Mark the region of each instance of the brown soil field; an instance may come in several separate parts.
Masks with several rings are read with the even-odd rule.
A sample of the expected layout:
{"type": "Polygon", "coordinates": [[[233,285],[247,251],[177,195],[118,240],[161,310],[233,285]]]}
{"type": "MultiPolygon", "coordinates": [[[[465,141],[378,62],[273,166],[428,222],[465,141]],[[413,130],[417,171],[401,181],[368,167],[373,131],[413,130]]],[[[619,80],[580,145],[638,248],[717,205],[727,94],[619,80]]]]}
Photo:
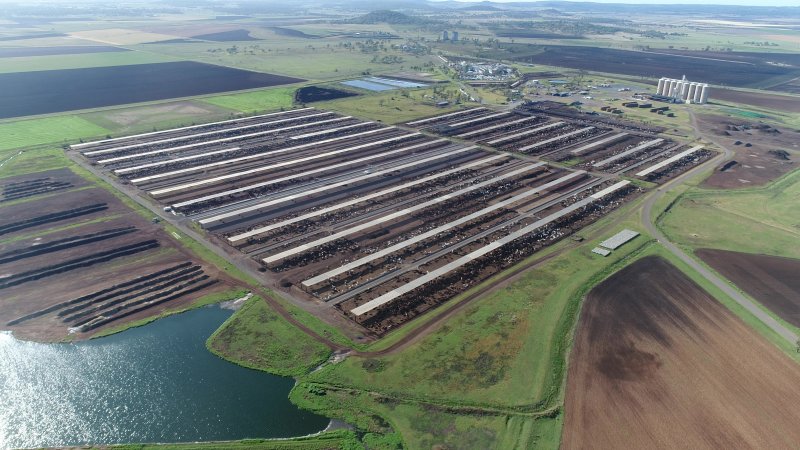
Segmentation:
{"type": "MultiPolygon", "coordinates": [[[[86,339],[99,332],[131,322],[160,314],[166,311],[184,308],[202,296],[231,289],[236,283],[213,266],[201,263],[191,252],[176,243],[162,228],[128,208],[109,192],[99,187],[65,192],[28,201],[0,209],[0,225],[91,204],[106,203],[109,209],[82,216],[43,224],[0,236],[0,282],[16,275],[51,268],[68,261],[73,261],[132,245],[153,240],[159,242],[157,247],[86,266],[51,274],[10,286],[0,286],[0,329],[10,330],[19,338],[40,341],[54,341],[66,339],[86,339]],[[219,282],[124,317],[89,331],[71,334],[68,330],[69,325],[56,316],[56,310],[18,323],[8,324],[13,320],[67,301],[110,288],[119,284],[187,262],[200,265],[203,273],[219,282]],[[60,247],[38,254],[33,254],[13,260],[9,255],[39,249],[67,241],[135,226],[135,231],[94,241],[60,247]],[[91,223],[84,223],[94,219],[105,219],[91,223]]],[[[83,185],[87,182],[66,169],[3,179],[2,184],[17,183],[46,176],[71,180],[83,185]]]]}
{"type": "Polygon", "coordinates": [[[757,186],[763,185],[795,169],[800,161],[800,132],[786,128],[769,126],[736,117],[705,114],[697,114],[698,127],[718,136],[716,140],[726,147],[735,151],[734,164],[721,163],[704,183],[705,187],[720,188],[733,188],[757,186]],[[769,151],[782,150],[787,152],[788,159],[782,159],[769,151]]]}
{"type": "MultiPolygon", "coordinates": [[[[709,97],[711,102],[718,101],[723,101],[739,103],[764,108],[796,113],[800,112],[800,97],[794,97],[783,95],[778,95],[765,93],[713,88],[709,97]]],[[[785,83],[770,89],[772,90],[781,90],[795,94],[794,87],[791,83],[785,83]]]]}
{"type": "MultiPolygon", "coordinates": [[[[778,84],[767,89],[767,90],[785,92],[793,94],[800,94],[800,77],[788,81],[784,83],[778,84]]],[[[797,102],[800,103],[800,100],[797,102]]]]}
{"type": "Polygon", "coordinates": [[[586,299],[569,365],[562,449],[685,448],[698,449],[795,448],[799,441],[800,366],[755,332],[666,260],[652,256],[638,261],[617,273],[592,290],[586,299]]]}
{"type": "Polygon", "coordinates": [[[712,249],[700,249],[695,252],[701,259],[739,287],[783,319],[795,326],[800,327],[800,269],[800,260],[767,255],[753,254],[712,249]]]}
{"type": "Polygon", "coordinates": [[[62,193],[66,190],[82,187],[87,185],[86,180],[68,169],[57,169],[52,171],[41,172],[18,176],[11,179],[6,179],[0,180],[0,202],[5,202],[16,201],[29,198],[40,195],[50,195],[57,192],[62,193]]]}
{"type": "MultiPolygon", "coordinates": [[[[55,219],[41,223],[33,223],[29,226],[6,232],[0,232],[0,242],[26,235],[46,233],[50,229],[70,226],[72,224],[79,222],[95,220],[105,216],[110,216],[124,212],[127,208],[116,200],[111,194],[100,188],[92,188],[74,191],[31,201],[19,203],[0,209],[0,230],[4,227],[52,214],[66,212],[93,205],[105,205],[107,209],[97,211],[75,217],[60,219],[55,219]]],[[[3,181],[10,182],[16,179],[12,178],[3,181]]]]}

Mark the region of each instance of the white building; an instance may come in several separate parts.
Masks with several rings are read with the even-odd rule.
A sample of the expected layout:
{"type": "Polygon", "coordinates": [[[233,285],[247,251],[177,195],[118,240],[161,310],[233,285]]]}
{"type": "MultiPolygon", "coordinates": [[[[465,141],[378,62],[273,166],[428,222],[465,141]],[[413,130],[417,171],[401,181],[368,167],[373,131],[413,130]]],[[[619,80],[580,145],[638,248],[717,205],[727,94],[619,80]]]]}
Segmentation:
{"type": "Polygon", "coordinates": [[[709,93],[709,88],[708,84],[704,83],[688,82],[685,76],[680,80],[663,77],[658,81],[657,94],[661,96],[679,99],[687,103],[694,103],[703,104],[707,102],[709,93]]]}

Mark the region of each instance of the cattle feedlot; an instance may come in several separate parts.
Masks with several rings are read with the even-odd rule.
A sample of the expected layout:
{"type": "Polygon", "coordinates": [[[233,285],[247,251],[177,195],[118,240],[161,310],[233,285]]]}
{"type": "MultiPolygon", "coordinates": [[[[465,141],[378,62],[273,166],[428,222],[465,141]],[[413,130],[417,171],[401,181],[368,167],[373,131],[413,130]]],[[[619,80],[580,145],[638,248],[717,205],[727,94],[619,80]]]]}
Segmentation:
{"type": "Polygon", "coordinates": [[[623,132],[604,122],[589,123],[520,110],[499,111],[478,107],[390,126],[324,110],[304,108],[70,146],[87,162],[146,194],[168,214],[189,218],[210,235],[211,240],[232,255],[247,254],[249,263],[263,273],[263,283],[300,302],[317,302],[326,316],[340,314],[352,320],[366,336],[380,336],[592,222],[641,192],[643,188],[618,174],[655,182],[668,178],[705,159],[711,152],[656,136],[645,130],[623,132]],[[569,157],[580,157],[582,162],[572,169],[554,163],[569,157]]]}

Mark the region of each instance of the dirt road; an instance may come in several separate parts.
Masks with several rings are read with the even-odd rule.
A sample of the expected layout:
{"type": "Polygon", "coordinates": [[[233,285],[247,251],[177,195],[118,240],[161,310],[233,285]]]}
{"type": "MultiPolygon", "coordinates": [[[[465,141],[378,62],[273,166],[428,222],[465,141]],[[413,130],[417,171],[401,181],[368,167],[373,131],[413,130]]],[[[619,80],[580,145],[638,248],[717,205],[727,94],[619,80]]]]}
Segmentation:
{"type": "Polygon", "coordinates": [[[689,171],[665,184],[646,199],[643,205],[641,219],[648,232],[661,243],[664,247],[739,304],[792,345],[796,344],[798,336],[778,322],[758,306],[744,296],[734,287],[716,275],[672,243],[660,231],[652,219],[652,208],[655,203],[673,188],[680,184],[700,175],[702,171],[732,157],[734,153],[726,147],[715,141],[714,137],[703,132],[697,125],[694,115],[690,112],[695,133],[699,136],[711,142],[722,149],[724,153],[689,171]]]}

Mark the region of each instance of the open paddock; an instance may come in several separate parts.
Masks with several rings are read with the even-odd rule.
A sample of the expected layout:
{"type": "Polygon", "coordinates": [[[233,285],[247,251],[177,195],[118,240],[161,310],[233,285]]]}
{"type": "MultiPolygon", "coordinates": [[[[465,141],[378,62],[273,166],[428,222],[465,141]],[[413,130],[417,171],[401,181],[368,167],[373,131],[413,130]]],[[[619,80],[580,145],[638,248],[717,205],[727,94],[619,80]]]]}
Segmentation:
{"type": "MultiPolygon", "coordinates": [[[[3,329],[12,330],[18,337],[36,340],[58,340],[73,336],[79,339],[88,338],[96,332],[186,306],[200,297],[230,289],[231,285],[226,276],[213,267],[197,262],[195,257],[174,243],[159,227],[126,207],[110,193],[99,187],[61,192],[57,195],[35,198],[7,207],[0,206],[1,227],[8,232],[0,236],[0,321],[3,329]],[[140,278],[163,269],[179,265],[193,267],[191,271],[175,272],[166,277],[140,278]]],[[[71,172],[61,170],[4,179],[5,184],[17,185],[44,176],[70,178],[71,172]]]]}
{"type": "MultiPolygon", "coordinates": [[[[121,213],[125,210],[123,205],[119,204],[115,205],[108,202],[111,200],[101,188],[92,188],[74,191],[64,195],[46,197],[40,200],[31,199],[31,201],[16,203],[2,208],[0,216],[0,242],[22,236],[42,233],[51,228],[72,226],[75,222],[96,220],[103,217],[121,213]]],[[[4,180],[13,183],[13,178],[4,180]]]]}
{"type": "Polygon", "coordinates": [[[68,169],[60,169],[51,171],[34,173],[9,179],[0,180],[0,203],[15,201],[25,199],[32,197],[84,186],[87,184],[85,180],[68,169]]]}
{"type": "MultiPolygon", "coordinates": [[[[614,209],[636,189],[626,183],[594,177],[587,172],[552,167],[544,162],[524,161],[508,153],[493,153],[443,137],[437,138],[399,126],[389,126],[306,107],[256,118],[72,146],[88,161],[152,197],[168,211],[191,219],[211,234],[211,240],[233,255],[246,255],[270,286],[294,298],[314,302],[330,314],[343,314],[374,335],[382,334],[519,260],[614,209]],[[469,283],[451,278],[450,270],[422,285],[441,287],[441,293],[421,296],[418,301],[386,299],[388,294],[455,262],[459,273],[464,256],[481,265],[480,274],[469,283]]],[[[419,127],[442,126],[443,122],[462,133],[492,133],[516,126],[545,123],[548,118],[477,108],[410,123],[419,127]]]]}
{"type": "Polygon", "coordinates": [[[796,169],[800,151],[796,148],[798,132],[790,128],[773,126],[758,122],[746,120],[740,117],[729,117],[713,114],[697,114],[696,119],[699,126],[705,128],[715,135],[715,141],[735,152],[733,160],[719,165],[712,175],[704,181],[704,186],[719,189],[726,189],[764,185],[796,169]]]}

